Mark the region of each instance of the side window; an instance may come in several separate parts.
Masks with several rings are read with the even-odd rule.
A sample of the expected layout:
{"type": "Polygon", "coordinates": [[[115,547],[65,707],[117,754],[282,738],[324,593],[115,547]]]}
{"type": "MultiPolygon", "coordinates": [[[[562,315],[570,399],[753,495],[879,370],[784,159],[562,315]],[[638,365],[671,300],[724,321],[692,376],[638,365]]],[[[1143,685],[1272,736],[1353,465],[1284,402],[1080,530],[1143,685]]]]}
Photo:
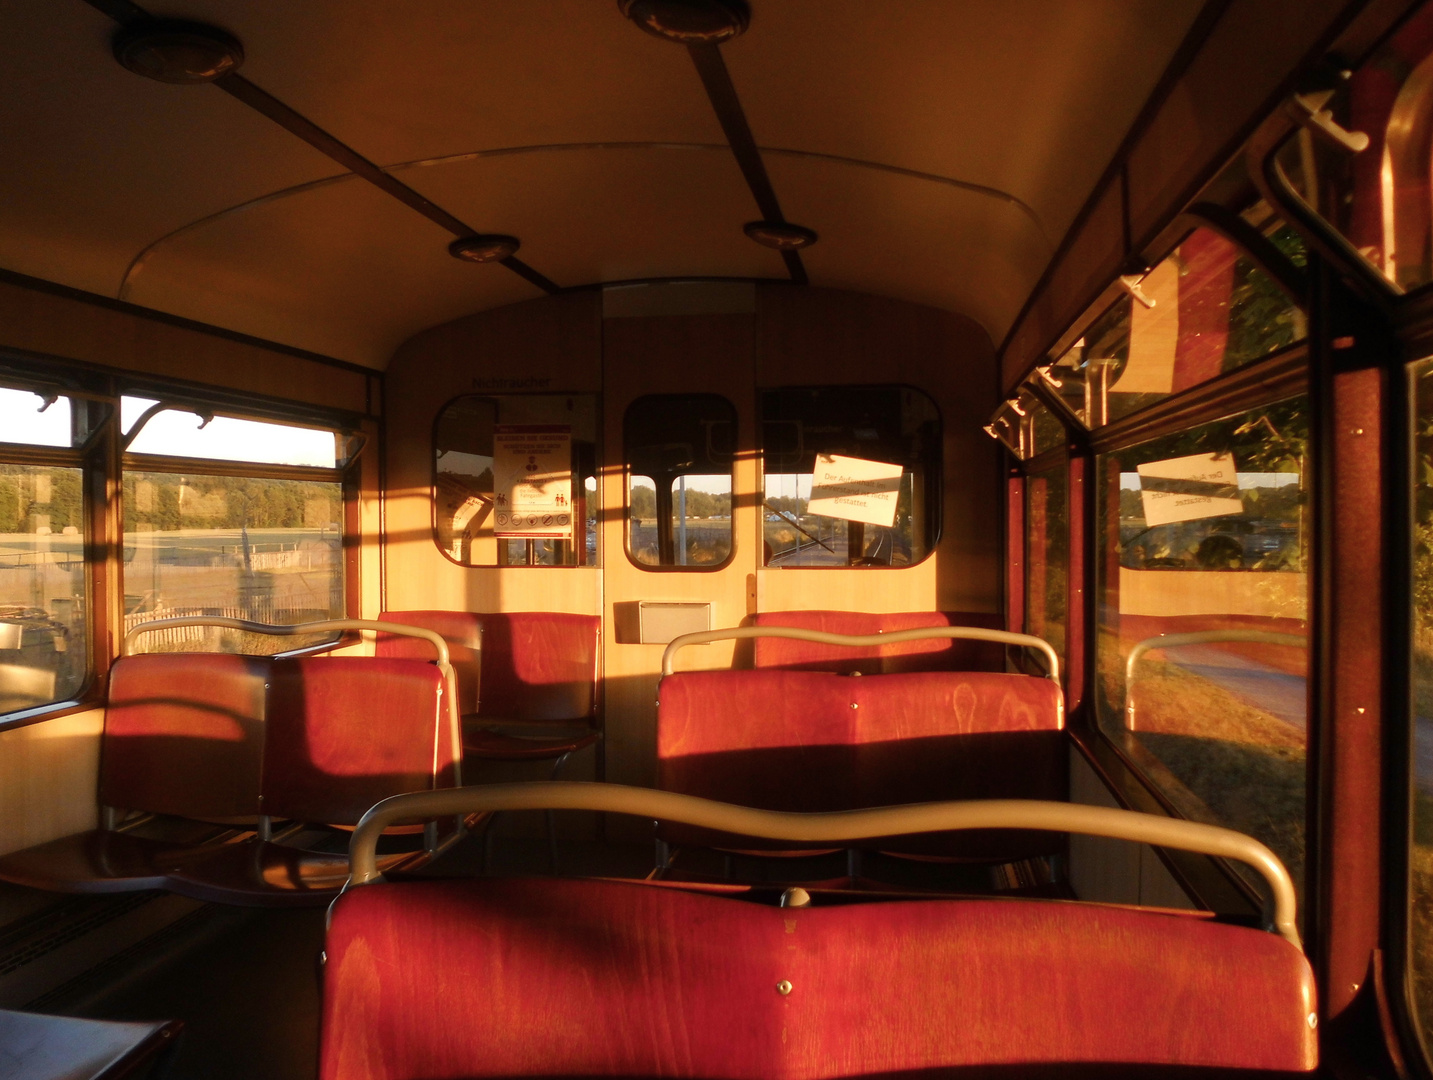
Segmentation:
{"type": "Polygon", "coordinates": [[[632,561],[643,568],[671,568],[701,571],[718,569],[728,561],[733,551],[732,484],[736,445],[737,417],[733,404],[716,394],[650,395],[633,400],[624,417],[624,456],[627,478],[627,552],[632,561]]]}
{"type": "MultiPolygon", "coordinates": [[[[1298,306],[1228,240],[1210,230],[1196,229],[1134,288],[1087,327],[1082,336],[1046,369],[1046,379],[1083,423],[1094,429],[1156,402],[1265,357],[1307,337],[1306,319],[1298,306]]],[[[1292,230],[1256,207],[1254,221],[1296,266],[1306,261],[1301,242],[1292,230]]]]}
{"type": "Polygon", "coordinates": [[[87,528],[83,476],[78,448],[84,441],[88,403],[23,390],[0,388],[0,547],[0,715],[72,699],[80,693],[90,673],[87,621],[90,594],[84,559],[87,528]]]}
{"type": "Polygon", "coordinates": [[[904,567],[916,564],[930,554],[939,539],[942,447],[941,422],[936,404],[923,392],[904,385],[775,389],[760,393],[765,563],[770,568],[825,567],[904,567]]]}
{"type": "Polygon", "coordinates": [[[447,404],[437,418],[434,431],[434,542],[450,560],[466,566],[576,566],[597,564],[597,489],[596,478],[598,405],[596,395],[465,395],[447,404]]]}
{"type": "Polygon", "coordinates": [[[1307,400],[1296,398],[1100,455],[1097,459],[1097,717],[1099,724],[1185,817],[1228,826],[1255,836],[1277,852],[1299,884],[1303,875],[1306,772],[1310,546],[1307,400]]]}
{"type": "MultiPolygon", "coordinates": [[[[292,623],[345,616],[343,498],[339,453],[344,440],[338,431],[202,414],[187,406],[166,407],[149,399],[122,398],[121,423],[127,443],[122,482],[125,631],[144,621],[187,615],[220,615],[270,623],[292,623]]],[[[135,645],[142,652],[203,648],[270,654],[332,639],[277,638],[202,627],[185,627],[142,635],[135,645]]]]}
{"type": "Polygon", "coordinates": [[[1069,581],[1068,464],[1062,460],[1056,467],[1028,473],[1025,482],[1027,632],[1046,640],[1054,647],[1064,668],[1069,581]]]}
{"type": "Polygon", "coordinates": [[[1412,677],[1412,737],[1408,752],[1412,768],[1409,958],[1414,1012],[1426,1044],[1433,1040],[1433,358],[1414,363],[1410,375],[1413,382],[1413,484],[1411,603],[1413,608],[1411,673],[1412,677]]]}

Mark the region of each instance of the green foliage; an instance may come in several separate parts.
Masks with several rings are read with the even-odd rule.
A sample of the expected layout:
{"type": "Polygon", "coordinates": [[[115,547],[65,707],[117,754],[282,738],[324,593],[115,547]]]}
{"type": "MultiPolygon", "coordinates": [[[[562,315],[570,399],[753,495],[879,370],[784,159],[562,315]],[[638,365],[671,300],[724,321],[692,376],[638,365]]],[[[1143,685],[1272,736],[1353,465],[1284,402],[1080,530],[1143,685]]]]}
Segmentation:
{"type": "Polygon", "coordinates": [[[341,490],[337,483],[251,478],[126,472],[122,483],[126,532],[146,527],[155,531],[172,531],[180,529],[313,528],[341,521],[341,490]]]}
{"type": "Polygon", "coordinates": [[[72,468],[0,464],[0,533],[27,533],[35,531],[40,524],[47,524],[53,533],[59,533],[68,526],[83,531],[83,490],[80,470],[72,468]]]}

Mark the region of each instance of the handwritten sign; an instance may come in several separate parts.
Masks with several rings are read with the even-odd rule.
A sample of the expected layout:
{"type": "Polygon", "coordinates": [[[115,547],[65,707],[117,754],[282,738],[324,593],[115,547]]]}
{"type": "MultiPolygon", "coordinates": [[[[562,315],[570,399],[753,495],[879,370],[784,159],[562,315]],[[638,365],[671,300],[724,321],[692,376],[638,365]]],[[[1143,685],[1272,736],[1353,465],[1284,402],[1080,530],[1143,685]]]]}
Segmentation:
{"type": "Polygon", "coordinates": [[[541,539],[570,539],[573,534],[573,494],[571,464],[571,430],[570,426],[518,425],[498,425],[494,432],[494,536],[504,538],[541,539]]]}
{"type": "Polygon", "coordinates": [[[838,455],[817,454],[813,473],[811,496],[807,507],[808,513],[887,527],[893,526],[903,470],[903,466],[838,455]]]}
{"type": "Polygon", "coordinates": [[[1140,477],[1141,497],[1146,525],[1151,526],[1243,513],[1244,507],[1238,495],[1237,469],[1232,455],[1201,454],[1142,464],[1136,467],[1140,477]]]}

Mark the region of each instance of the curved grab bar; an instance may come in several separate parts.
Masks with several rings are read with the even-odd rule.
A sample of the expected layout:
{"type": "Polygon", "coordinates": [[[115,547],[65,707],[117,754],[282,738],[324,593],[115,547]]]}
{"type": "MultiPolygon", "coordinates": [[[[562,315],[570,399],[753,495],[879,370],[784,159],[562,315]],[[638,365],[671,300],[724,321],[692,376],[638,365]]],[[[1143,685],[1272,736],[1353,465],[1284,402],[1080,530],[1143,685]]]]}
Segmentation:
{"type": "Polygon", "coordinates": [[[129,655],[134,639],[143,633],[176,627],[209,625],[273,636],[287,636],[335,631],[366,630],[420,638],[427,641],[434,647],[438,666],[444,669],[451,667],[447,642],[436,632],[429,629],[378,620],[354,619],[323,620],[297,624],[269,624],[222,616],[181,616],[140,623],[125,634],[120,651],[121,656],[129,655]]]}
{"type": "Polygon", "coordinates": [[[1131,692],[1137,663],[1148,651],[1188,645],[1222,642],[1249,642],[1281,645],[1307,648],[1308,640],[1305,636],[1257,630],[1212,630],[1177,634],[1162,635],[1142,640],[1132,647],[1126,660],[1125,679],[1126,721],[1128,730],[1135,731],[1135,706],[1131,692]]]}
{"type": "Polygon", "coordinates": [[[376,840],[386,826],[402,819],[434,818],[477,811],[561,809],[622,813],[644,818],[668,820],[746,836],[806,842],[836,843],[923,832],[1000,828],[1035,829],[1120,839],[1239,860],[1254,867],[1268,883],[1271,896],[1264,913],[1265,923],[1297,947],[1301,947],[1296,922],[1296,892],[1286,868],[1269,848],[1249,836],[1218,826],[1112,808],[1031,800],[991,800],[930,803],[826,813],[797,813],[760,810],[654,789],[602,783],[554,781],[487,785],[403,794],[385,799],[367,811],[353,833],[349,848],[350,886],[366,885],[382,878],[376,867],[376,840]]]}
{"type": "Polygon", "coordinates": [[[1045,658],[1048,678],[1059,682],[1059,659],[1053,647],[1042,639],[1029,635],[976,627],[942,626],[922,627],[869,635],[846,635],[795,627],[767,626],[747,626],[692,633],[674,638],[666,647],[662,660],[662,675],[672,675],[675,653],[685,646],[721,640],[777,637],[845,647],[868,647],[897,642],[935,638],[980,640],[1032,648],[1042,653],[1045,658]]]}

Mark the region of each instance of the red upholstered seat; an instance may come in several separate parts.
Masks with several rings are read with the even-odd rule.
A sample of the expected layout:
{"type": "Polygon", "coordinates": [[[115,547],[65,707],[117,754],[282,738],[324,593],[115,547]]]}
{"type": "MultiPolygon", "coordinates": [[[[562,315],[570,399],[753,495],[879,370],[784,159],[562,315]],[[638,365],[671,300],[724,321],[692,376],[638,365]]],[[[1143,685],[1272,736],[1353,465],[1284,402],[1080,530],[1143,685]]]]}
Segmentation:
{"type": "MultiPolygon", "coordinates": [[[[658,788],[766,809],[817,812],[946,799],[1004,798],[1067,799],[1068,767],[1061,693],[1052,680],[994,672],[925,672],[857,677],[802,671],[690,671],[665,677],[660,685],[657,728],[658,788]]],[[[885,850],[980,859],[1014,859],[1062,852],[1064,838],[1050,833],[988,833],[903,838],[881,843],[885,850]]],[[[669,843],[759,848],[777,846],[665,823],[658,834],[669,843]]]]}
{"type": "MultiPolygon", "coordinates": [[[[354,826],[370,806],[392,795],[454,785],[459,746],[445,699],[443,676],[435,665],[421,660],[356,657],[305,657],[273,660],[262,790],[264,813],[274,818],[341,826],[354,826]]],[[[203,900],[262,906],[317,904],[329,901],[346,878],[344,857],[254,840],[175,865],[166,882],[171,890],[203,900]]],[[[395,861],[407,869],[423,861],[424,853],[407,853],[395,861]]]]}
{"type": "Polygon", "coordinates": [[[791,1080],[898,1075],[946,1076],[990,1066],[1001,1077],[1159,1075],[1159,1066],[1178,1066],[1182,1078],[1206,1069],[1307,1073],[1317,1064],[1313,973],[1297,948],[1275,935],[1177,914],[1032,900],[890,902],[788,909],[635,884],[587,881],[487,881],[373,885],[350,891],[336,903],[327,939],[320,1072],[322,1080],[428,1080],[435,1077],[623,1076],[791,1080]]]}
{"type": "MultiPolygon", "coordinates": [[[[996,643],[947,639],[918,640],[871,647],[843,647],[783,638],[755,638],[753,650],[754,667],[842,673],[857,671],[867,674],[938,670],[999,671],[1005,670],[1004,647],[996,643]]],[[[764,612],[753,617],[753,626],[792,627],[857,636],[927,627],[956,626],[1004,629],[1000,615],[972,612],[931,612],[877,613],[822,610],[764,612]]]]}
{"type": "MultiPolygon", "coordinates": [[[[99,802],[106,807],[219,823],[253,823],[258,818],[269,658],[220,654],[167,653],[120,658],[110,671],[100,765],[99,802]]],[[[119,892],[162,888],[168,864],[203,847],[198,841],[170,842],[101,829],[61,838],[0,858],[0,879],[54,891],[119,892]]]]}

